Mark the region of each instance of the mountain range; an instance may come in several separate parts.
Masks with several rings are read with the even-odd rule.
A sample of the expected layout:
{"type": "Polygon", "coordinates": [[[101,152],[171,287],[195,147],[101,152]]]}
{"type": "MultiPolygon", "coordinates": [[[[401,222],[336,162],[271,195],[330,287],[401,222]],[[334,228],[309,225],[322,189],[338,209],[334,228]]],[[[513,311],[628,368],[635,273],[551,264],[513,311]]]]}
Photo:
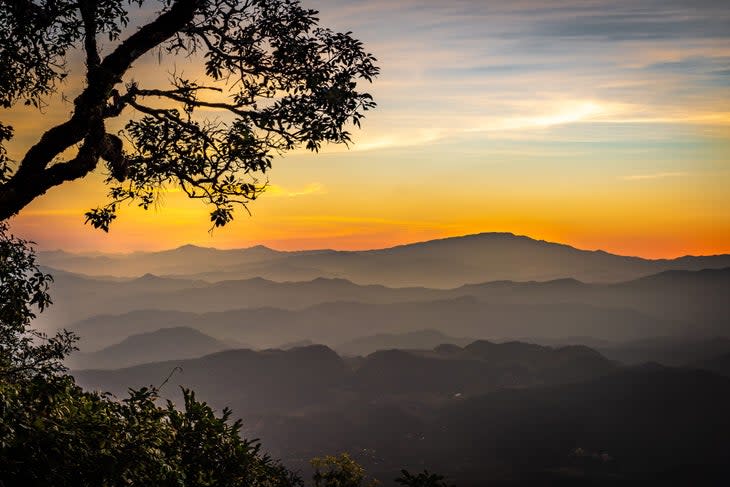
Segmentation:
{"type": "Polygon", "coordinates": [[[466,397],[507,386],[520,386],[574,382],[601,375],[616,368],[616,364],[592,349],[580,346],[548,347],[520,342],[497,343],[481,340],[473,342],[462,348],[456,345],[443,345],[430,350],[391,350],[375,352],[357,361],[347,361],[325,345],[315,345],[287,350],[273,349],[255,351],[247,349],[226,350],[199,358],[161,361],[115,370],[82,370],[73,372],[77,381],[88,388],[109,391],[118,395],[124,394],[128,387],[140,387],[160,383],[172,372],[178,369],[169,382],[171,389],[165,390],[173,398],[178,398],[177,385],[193,388],[216,405],[229,404],[247,417],[277,412],[291,414],[302,408],[307,409],[315,406],[319,409],[339,404],[354,392],[363,400],[406,394],[412,399],[424,394],[433,399],[447,399],[458,393],[466,397]]]}
{"type": "Polygon", "coordinates": [[[378,250],[356,251],[321,250],[285,252],[259,246],[244,249],[222,250],[188,245],[167,251],[124,254],[72,254],[61,251],[41,252],[39,258],[44,265],[60,270],[97,276],[138,277],[148,273],[214,282],[259,277],[277,281],[302,281],[321,277],[346,279],[361,284],[380,284],[393,287],[420,286],[439,288],[450,288],[472,283],[501,280],[538,281],[572,278],[587,282],[614,282],[630,280],[668,270],[695,270],[730,267],[730,255],[724,255],[653,260],[615,255],[602,251],[579,250],[570,246],[533,239],[508,233],[483,233],[416,243],[378,250]]]}
{"type": "Polygon", "coordinates": [[[244,435],[262,439],[267,451],[296,471],[307,472],[309,458],[347,451],[373,475],[388,482],[400,469],[441,471],[461,487],[492,485],[607,485],[648,484],[725,485],[728,452],[730,390],[730,256],[686,257],[670,260],[652,260],[594,252],[508,234],[478,234],[369,251],[318,251],[282,252],[259,246],[247,249],[223,250],[186,246],[164,252],[139,252],[125,255],[41,253],[41,261],[56,279],[51,291],[56,304],[35,323],[50,331],[65,327],[79,333],[81,351],[67,361],[79,385],[125,398],[129,387],[161,386],[161,396],[179,404],[184,386],[217,409],[229,407],[244,420],[244,435]]]}
{"type": "Polygon", "coordinates": [[[204,334],[195,329],[187,327],[172,327],[136,334],[131,334],[118,343],[106,347],[95,352],[72,354],[67,361],[68,366],[75,369],[86,368],[115,369],[145,363],[166,360],[195,358],[231,348],[241,348],[241,343],[226,343],[204,334]]]}
{"type": "Polygon", "coordinates": [[[60,303],[42,316],[48,329],[66,327],[80,333],[82,352],[91,352],[113,344],[133,334],[150,332],[167,327],[190,327],[228,343],[246,343],[257,348],[273,347],[288,342],[308,340],[333,346],[368,335],[395,334],[431,329],[447,335],[493,339],[565,340],[571,337],[590,337],[594,340],[624,341],[665,336],[691,335],[708,338],[727,335],[730,315],[730,269],[696,271],[668,271],[626,282],[609,284],[584,283],[571,279],[543,282],[502,281],[462,286],[454,289],[392,288],[376,285],[358,285],[346,280],[318,278],[312,281],[279,283],[262,279],[209,283],[148,276],[124,282],[84,277],[68,273],[57,274],[54,295],[60,303]]]}

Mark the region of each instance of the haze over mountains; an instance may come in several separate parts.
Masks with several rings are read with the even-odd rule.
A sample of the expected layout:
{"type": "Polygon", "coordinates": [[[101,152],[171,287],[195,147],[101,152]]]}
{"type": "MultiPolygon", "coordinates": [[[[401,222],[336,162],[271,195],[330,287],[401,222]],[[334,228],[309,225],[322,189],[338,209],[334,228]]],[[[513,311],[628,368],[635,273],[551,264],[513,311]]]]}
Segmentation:
{"type": "Polygon", "coordinates": [[[261,348],[307,339],[333,345],[369,334],[409,332],[432,329],[455,336],[497,339],[534,338],[560,340],[578,336],[617,341],[692,333],[696,336],[712,337],[725,335],[730,314],[730,269],[698,271],[673,271],[618,284],[586,284],[572,279],[539,283],[495,282],[444,290],[420,288],[389,288],[382,286],[360,286],[344,280],[317,279],[309,282],[279,283],[258,279],[212,283],[148,277],[124,282],[84,278],[68,274],[56,274],[55,294],[60,304],[42,317],[48,329],[66,327],[81,333],[81,351],[89,352],[113,344],[127,336],[167,327],[185,326],[197,329],[221,340],[233,340],[261,348]]]}
{"type": "Polygon", "coordinates": [[[40,259],[56,277],[52,293],[58,303],[37,322],[50,331],[65,327],[80,334],[80,352],[68,362],[79,384],[123,396],[127,388],[161,384],[174,372],[163,390],[165,397],[179,402],[179,386],[191,387],[217,408],[229,406],[244,419],[248,435],[262,438],[267,449],[293,467],[307,469],[306,458],[349,450],[368,470],[387,482],[400,468],[441,470],[463,486],[482,486],[486,477],[495,485],[540,485],[578,479],[609,485],[649,479],[711,476],[730,458],[727,442],[730,427],[725,408],[730,407],[730,255],[651,260],[586,251],[508,234],[480,234],[363,252],[316,251],[281,252],[263,247],[235,250],[220,250],[186,246],[174,250],[123,255],[76,255],[58,251],[41,253],[40,259]]]}
{"type": "MultiPolygon", "coordinates": [[[[245,346],[239,343],[228,344],[200,332],[192,328],[182,327],[172,327],[128,336],[118,343],[109,346],[95,352],[85,353],[81,352],[73,355],[69,358],[68,365],[73,368],[99,368],[110,369],[126,367],[142,363],[166,360],[195,358],[231,348],[240,348],[245,346]]],[[[93,335],[93,331],[89,330],[89,335],[93,335]]]]}
{"type": "Polygon", "coordinates": [[[565,245],[536,240],[507,233],[484,233],[404,245],[385,249],[362,251],[344,251],[326,250],[283,252],[260,246],[245,249],[221,250],[187,245],[176,249],[159,252],[138,252],[120,255],[94,255],[70,254],[60,251],[40,253],[41,262],[50,267],[71,272],[97,276],[138,277],[148,273],[163,276],[172,276],[211,281],[234,280],[260,277],[277,281],[303,281],[319,277],[342,278],[361,284],[380,284],[388,286],[421,286],[439,288],[457,287],[465,284],[500,280],[537,281],[572,278],[587,282],[611,282],[624,281],[668,270],[694,270],[730,267],[730,255],[702,257],[686,257],[670,260],[651,260],[613,255],[602,251],[584,251],[565,245]]]}

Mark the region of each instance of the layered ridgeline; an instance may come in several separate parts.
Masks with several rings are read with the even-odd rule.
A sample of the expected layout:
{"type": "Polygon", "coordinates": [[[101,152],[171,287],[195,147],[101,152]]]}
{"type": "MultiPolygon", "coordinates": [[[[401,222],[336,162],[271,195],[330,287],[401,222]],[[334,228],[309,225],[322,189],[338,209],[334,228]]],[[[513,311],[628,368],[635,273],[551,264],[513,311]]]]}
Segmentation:
{"type": "Polygon", "coordinates": [[[425,465],[447,473],[460,487],[483,485],[485,476],[495,485],[533,485],[579,479],[621,485],[626,480],[679,480],[702,482],[730,459],[726,443],[730,428],[726,415],[730,404],[730,378],[695,366],[675,369],[656,365],[624,367],[586,346],[548,347],[518,342],[499,344],[480,340],[463,346],[444,344],[429,350],[389,350],[350,360],[321,345],[282,350],[230,350],[196,359],[159,362],[111,371],[90,370],[73,372],[83,386],[123,394],[127,387],[162,383],[173,372],[162,393],[179,402],[177,385],[192,386],[215,407],[232,406],[245,420],[246,433],[262,438],[268,449],[292,468],[304,468],[303,459],[333,451],[350,451],[375,477],[390,479],[401,468],[420,469],[425,465]]]}
{"type": "Polygon", "coordinates": [[[245,343],[256,348],[278,346],[284,343],[308,340],[333,346],[368,335],[404,333],[430,329],[452,336],[492,339],[526,338],[547,343],[583,337],[618,342],[665,336],[678,337],[689,335],[708,338],[727,336],[730,311],[730,269],[694,271],[669,271],[621,283],[585,283],[571,279],[542,282],[501,281],[461,286],[453,289],[393,288],[377,285],[358,285],[346,280],[320,278],[310,281],[280,283],[259,278],[211,283],[150,276],[124,281],[84,277],[68,273],[56,273],[54,292],[58,304],[41,317],[47,328],[67,327],[81,334],[81,352],[93,352],[116,343],[133,334],[152,332],[161,328],[190,327],[230,344],[245,343]]]}
{"type": "Polygon", "coordinates": [[[700,483],[730,459],[726,444],[730,429],[726,412],[730,405],[730,299],[730,256],[689,257],[673,260],[648,260],[587,251],[507,234],[483,234],[364,252],[309,251],[280,252],[262,247],[225,251],[188,246],[163,252],[122,255],[72,255],[58,251],[41,256],[57,280],[53,289],[57,304],[38,321],[50,330],[65,326],[81,335],[80,352],[68,360],[73,374],[82,386],[123,395],[129,387],[164,384],[163,395],[179,403],[179,386],[191,387],[215,408],[229,406],[246,421],[246,435],[263,439],[266,448],[294,469],[306,468],[301,459],[347,450],[375,476],[391,480],[402,467],[418,472],[425,467],[446,473],[460,486],[482,486],[486,477],[495,485],[541,485],[577,479],[602,483],[688,479],[700,483]]]}
{"type": "Polygon", "coordinates": [[[68,366],[72,368],[97,368],[112,369],[126,367],[142,363],[166,360],[195,358],[231,348],[242,348],[246,345],[232,341],[227,343],[204,334],[195,329],[187,327],[170,327],[148,332],[131,335],[116,343],[95,352],[81,352],[71,355],[67,360],[68,366]]]}
{"type": "Polygon", "coordinates": [[[485,233],[442,239],[370,251],[344,251],[326,250],[283,252],[260,246],[245,249],[221,250],[188,245],[168,251],[112,255],[96,254],[91,255],[71,254],[60,251],[40,253],[41,261],[49,267],[76,273],[98,276],[138,277],[148,273],[160,276],[172,276],[209,281],[236,280],[260,277],[277,281],[295,281],[310,280],[318,277],[341,278],[362,284],[380,284],[390,286],[421,286],[439,288],[450,288],[465,284],[499,280],[538,281],[572,278],[587,282],[614,282],[630,280],[668,270],[695,270],[730,267],[730,255],[702,257],[686,257],[670,260],[653,260],[615,255],[601,251],[587,251],[560,244],[536,240],[507,233],[485,233]]]}
{"type": "Polygon", "coordinates": [[[257,351],[246,349],[228,350],[198,358],[161,361],[115,370],[83,370],[73,372],[79,383],[92,389],[107,390],[121,396],[128,388],[160,383],[174,371],[165,392],[173,398],[179,398],[175,384],[191,387],[212,403],[221,407],[227,404],[247,418],[273,413],[288,415],[305,410],[318,410],[339,407],[350,400],[365,402],[398,398],[427,403],[470,397],[506,387],[521,387],[578,382],[614,371],[619,365],[590,348],[581,346],[550,347],[520,342],[495,343],[479,339],[463,347],[444,343],[430,350],[384,350],[356,359],[345,358],[323,344],[285,350],[273,349],[257,351]]]}

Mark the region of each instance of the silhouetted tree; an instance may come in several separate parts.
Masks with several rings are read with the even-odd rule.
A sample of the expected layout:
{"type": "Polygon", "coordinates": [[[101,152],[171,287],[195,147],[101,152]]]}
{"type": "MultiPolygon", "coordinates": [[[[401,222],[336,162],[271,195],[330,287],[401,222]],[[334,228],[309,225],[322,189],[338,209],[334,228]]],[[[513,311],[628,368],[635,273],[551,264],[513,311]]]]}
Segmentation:
{"type": "Polygon", "coordinates": [[[431,473],[427,470],[414,475],[405,469],[401,471],[401,476],[394,480],[395,482],[406,487],[453,487],[446,483],[443,476],[437,474],[431,473]]]}
{"type": "MultiPolygon", "coordinates": [[[[211,221],[218,227],[232,220],[234,205],[245,205],[257,197],[266,185],[258,180],[271,167],[272,155],[301,145],[316,152],[325,142],[349,143],[348,124],[359,125],[365,111],[375,106],[371,96],[358,90],[358,80],[371,81],[378,73],[374,58],[348,33],[337,33],[318,25],[317,11],[305,9],[295,0],[0,0],[0,104],[7,109],[21,103],[41,108],[70,74],[70,55],[78,48],[85,56],[84,87],[74,100],[70,118],[44,133],[19,161],[12,161],[0,147],[0,221],[9,218],[50,188],[85,176],[97,168],[102,159],[107,170],[110,202],[85,214],[92,225],[107,231],[121,202],[133,202],[147,209],[165,187],[176,186],[190,197],[211,204],[211,221]],[[166,86],[144,86],[133,80],[133,64],[150,51],[157,51],[172,67],[175,57],[186,57],[202,64],[204,79],[191,79],[173,72],[166,86]],[[158,7],[156,18],[124,38],[132,9],[158,7]],[[127,121],[121,138],[107,131],[107,121],[120,117],[127,121]],[[228,115],[211,120],[201,117],[199,112],[212,109],[228,115]],[[105,37],[110,48],[101,49],[97,39],[105,37]]],[[[0,145],[13,137],[13,128],[0,123],[0,145]]]]}
{"type": "MultiPolygon", "coordinates": [[[[336,456],[314,457],[310,462],[314,470],[313,477],[314,487],[361,487],[365,478],[365,469],[354,460],[346,452],[336,456]]],[[[373,480],[368,483],[368,487],[373,487],[379,484],[378,480],[373,480]]]]}
{"type": "Polygon", "coordinates": [[[32,328],[31,323],[36,316],[36,311],[43,311],[51,302],[48,290],[52,280],[51,276],[42,272],[37,265],[35,254],[27,241],[18,238],[10,234],[5,223],[0,222],[0,380],[17,382],[21,379],[36,376],[48,376],[66,370],[62,362],[63,358],[74,349],[75,336],[67,331],[62,331],[51,337],[32,328]]]}
{"type": "Polygon", "coordinates": [[[172,406],[162,407],[156,405],[156,390],[146,388],[130,392],[130,396],[122,401],[113,400],[107,396],[81,390],[68,375],[28,378],[16,383],[0,382],[0,480],[4,486],[195,486],[288,487],[302,485],[301,480],[280,464],[261,452],[258,442],[242,439],[239,433],[241,422],[230,422],[230,410],[218,417],[209,406],[196,400],[192,392],[184,390],[184,406],[179,409],[172,406]]]}

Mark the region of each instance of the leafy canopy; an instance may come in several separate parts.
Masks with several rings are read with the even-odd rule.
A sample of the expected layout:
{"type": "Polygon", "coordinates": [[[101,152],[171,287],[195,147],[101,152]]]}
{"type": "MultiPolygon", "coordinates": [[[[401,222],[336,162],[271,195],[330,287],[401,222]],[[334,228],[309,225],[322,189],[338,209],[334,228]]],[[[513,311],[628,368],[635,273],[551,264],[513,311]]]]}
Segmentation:
{"type": "Polygon", "coordinates": [[[52,303],[48,291],[52,278],[41,270],[36,262],[36,257],[28,242],[10,234],[5,223],[0,222],[0,380],[15,381],[34,376],[48,376],[66,370],[62,362],[63,358],[74,350],[75,334],[64,330],[51,337],[30,327],[31,323],[36,316],[36,311],[42,311],[52,303]]]}
{"type": "Polygon", "coordinates": [[[301,479],[261,451],[259,442],[242,439],[240,433],[241,421],[230,421],[231,412],[226,410],[219,416],[206,404],[197,400],[191,391],[184,390],[184,403],[180,409],[169,403],[165,406],[157,405],[157,389],[151,388],[130,391],[130,396],[120,402],[102,394],[80,390],[68,375],[33,378],[11,383],[0,381],[0,482],[6,486],[195,486],[292,487],[302,485],[301,479]]]}
{"type": "MultiPolygon", "coordinates": [[[[275,155],[301,146],[316,152],[325,143],[350,143],[350,126],[359,126],[365,112],[376,106],[370,94],[360,90],[361,81],[370,82],[379,73],[374,59],[350,33],[339,33],[320,26],[316,11],[304,8],[295,0],[0,0],[0,104],[7,109],[21,103],[41,108],[49,97],[58,95],[59,86],[71,72],[70,56],[80,50],[85,56],[85,86],[73,102],[73,112],[69,119],[44,133],[19,161],[11,161],[0,147],[0,221],[11,216],[52,187],[87,175],[103,161],[109,187],[110,202],[86,213],[88,223],[107,231],[121,202],[133,202],[146,209],[156,201],[163,190],[173,187],[210,205],[212,224],[219,227],[231,221],[235,205],[244,207],[265,189],[264,177],[275,155]],[[172,67],[177,57],[199,63],[204,73],[198,80],[171,71],[165,86],[144,86],[134,79],[134,63],[145,54],[155,51],[172,67]],[[156,19],[137,29],[127,29],[131,15],[141,8],[146,13],[157,8],[156,19]],[[106,122],[119,117],[127,121],[120,135],[107,133],[106,122]],[[103,37],[110,47],[102,49],[96,39],[103,37]]],[[[13,137],[12,127],[0,124],[0,145],[13,137]]]]}
{"type": "MultiPolygon", "coordinates": [[[[331,455],[313,458],[310,463],[314,470],[312,478],[314,483],[314,487],[363,487],[363,482],[366,476],[364,468],[354,460],[351,457],[348,453],[342,453],[336,456],[331,455]]],[[[366,485],[369,487],[374,487],[380,484],[377,480],[372,480],[366,485]]]]}

